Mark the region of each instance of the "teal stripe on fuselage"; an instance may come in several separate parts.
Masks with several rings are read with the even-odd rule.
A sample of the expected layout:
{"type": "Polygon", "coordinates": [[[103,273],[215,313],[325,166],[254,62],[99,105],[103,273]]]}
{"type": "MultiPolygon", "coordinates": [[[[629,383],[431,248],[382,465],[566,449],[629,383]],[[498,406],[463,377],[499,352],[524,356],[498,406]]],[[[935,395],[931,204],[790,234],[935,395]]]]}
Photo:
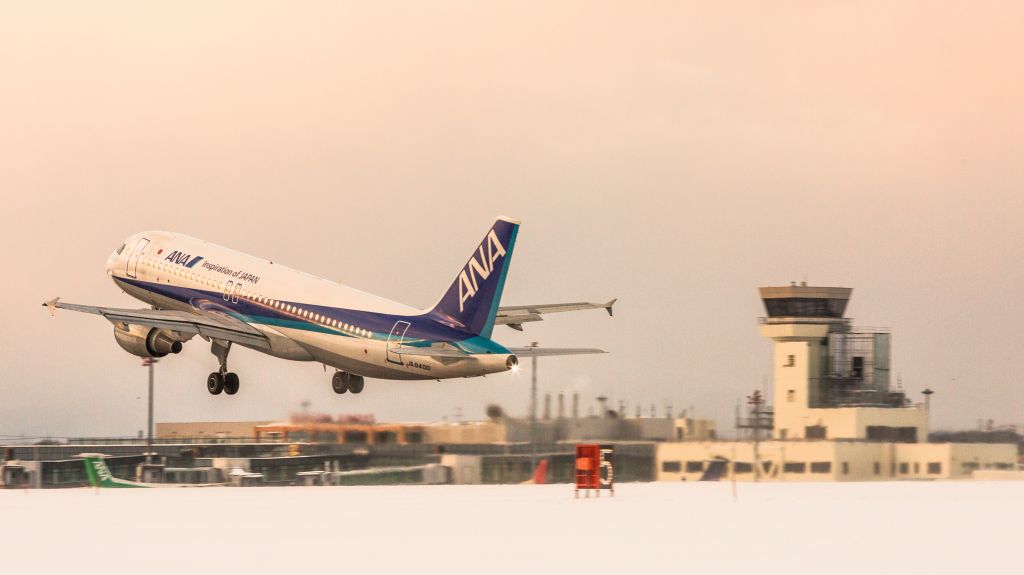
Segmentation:
{"type": "Polygon", "coordinates": [[[479,336],[473,336],[468,339],[452,343],[461,350],[467,353],[476,354],[510,354],[511,352],[505,347],[490,339],[479,336]]]}

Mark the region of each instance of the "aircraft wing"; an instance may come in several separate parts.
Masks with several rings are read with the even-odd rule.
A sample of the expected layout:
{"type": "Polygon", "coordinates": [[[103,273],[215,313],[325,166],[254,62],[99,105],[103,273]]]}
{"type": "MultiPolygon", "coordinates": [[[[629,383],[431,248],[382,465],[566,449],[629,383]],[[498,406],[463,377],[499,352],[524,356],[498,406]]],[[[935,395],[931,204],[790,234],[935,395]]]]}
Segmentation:
{"type": "Polygon", "coordinates": [[[523,331],[522,323],[543,320],[543,314],[594,309],[605,309],[611,317],[617,298],[605,303],[595,303],[583,302],[552,304],[500,307],[495,318],[495,325],[506,325],[519,331],[523,331]]]}
{"type": "Polygon", "coordinates": [[[169,310],[108,308],[103,307],[64,303],[55,298],[42,304],[50,309],[52,315],[56,309],[63,309],[102,316],[113,324],[131,324],[200,335],[205,337],[223,340],[269,350],[270,346],[265,335],[254,327],[226,314],[218,312],[189,312],[169,310]]]}
{"type": "Polygon", "coordinates": [[[603,354],[608,352],[603,350],[594,348],[552,348],[530,347],[523,347],[521,348],[509,348],[509,350],[519,358],[530,357],[558,356],[588,354],[603,354]]]}

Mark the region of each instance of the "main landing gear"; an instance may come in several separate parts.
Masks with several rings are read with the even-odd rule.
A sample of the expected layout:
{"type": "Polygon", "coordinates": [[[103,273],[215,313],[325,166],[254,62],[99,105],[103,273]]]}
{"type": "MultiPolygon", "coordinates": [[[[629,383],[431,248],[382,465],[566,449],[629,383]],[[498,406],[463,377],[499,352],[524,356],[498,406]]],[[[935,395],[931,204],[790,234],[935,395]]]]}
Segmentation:
{"type": "Polygon", "coordinates": [[[364,378],[361,376],[341,371],[337,371],[332,378],[332,387],[335,393],[339,394],[343,394],[350,390],[354,394],[360,394],[364,387],[364,378]]]}
{"type": "Polygon", "coordinates": [[[239,377],[235,373],[227,371],[227,357],[232,342],[221,342],[217,340],[213,340],[211,351],[218,359],[220,366],[218,371],[210,374],[207,380],[207,389],[211,395],[219,395],[222,391],[228,395],[233,395],[238,392],[240,385],[239,377]]]}

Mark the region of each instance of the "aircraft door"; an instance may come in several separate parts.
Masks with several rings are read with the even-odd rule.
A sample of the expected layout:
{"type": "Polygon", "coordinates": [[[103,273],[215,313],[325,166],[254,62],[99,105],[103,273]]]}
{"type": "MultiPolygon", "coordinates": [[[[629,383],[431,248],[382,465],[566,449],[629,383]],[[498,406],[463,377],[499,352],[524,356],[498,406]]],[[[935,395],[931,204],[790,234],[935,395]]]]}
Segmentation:
{"type": "Polygon", "coordinates": [[[137,278],[137,268],[139,260],[143,252],[150,242],[147,238],[140,238],[135,245],[126,261],[126,275],[130,278],[137,278]]]}
{"type": "Polygon", "coordinates": [[[392,352],[392,349],[402,345],[406,332],[410,326],[409,322],[399,320],[396,322],[391,331],[388,340],[386,358],[388,362],[403,365],[403,363],[400,355],[392,352]]]}

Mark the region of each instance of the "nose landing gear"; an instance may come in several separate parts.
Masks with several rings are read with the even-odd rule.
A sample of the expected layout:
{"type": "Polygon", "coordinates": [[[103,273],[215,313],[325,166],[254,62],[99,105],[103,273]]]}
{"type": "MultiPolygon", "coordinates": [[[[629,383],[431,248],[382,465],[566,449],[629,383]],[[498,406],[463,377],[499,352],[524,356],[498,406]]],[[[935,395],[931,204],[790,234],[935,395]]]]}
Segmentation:
{"type": "Polygon", "coordinates": [[[332,377],[332,387],[335,393],[339,394],[343,394],[350,391],[354,394],[360,394],[364,387],[364,378],[361,376],[341,371],[337,371],[332,377]]]}

